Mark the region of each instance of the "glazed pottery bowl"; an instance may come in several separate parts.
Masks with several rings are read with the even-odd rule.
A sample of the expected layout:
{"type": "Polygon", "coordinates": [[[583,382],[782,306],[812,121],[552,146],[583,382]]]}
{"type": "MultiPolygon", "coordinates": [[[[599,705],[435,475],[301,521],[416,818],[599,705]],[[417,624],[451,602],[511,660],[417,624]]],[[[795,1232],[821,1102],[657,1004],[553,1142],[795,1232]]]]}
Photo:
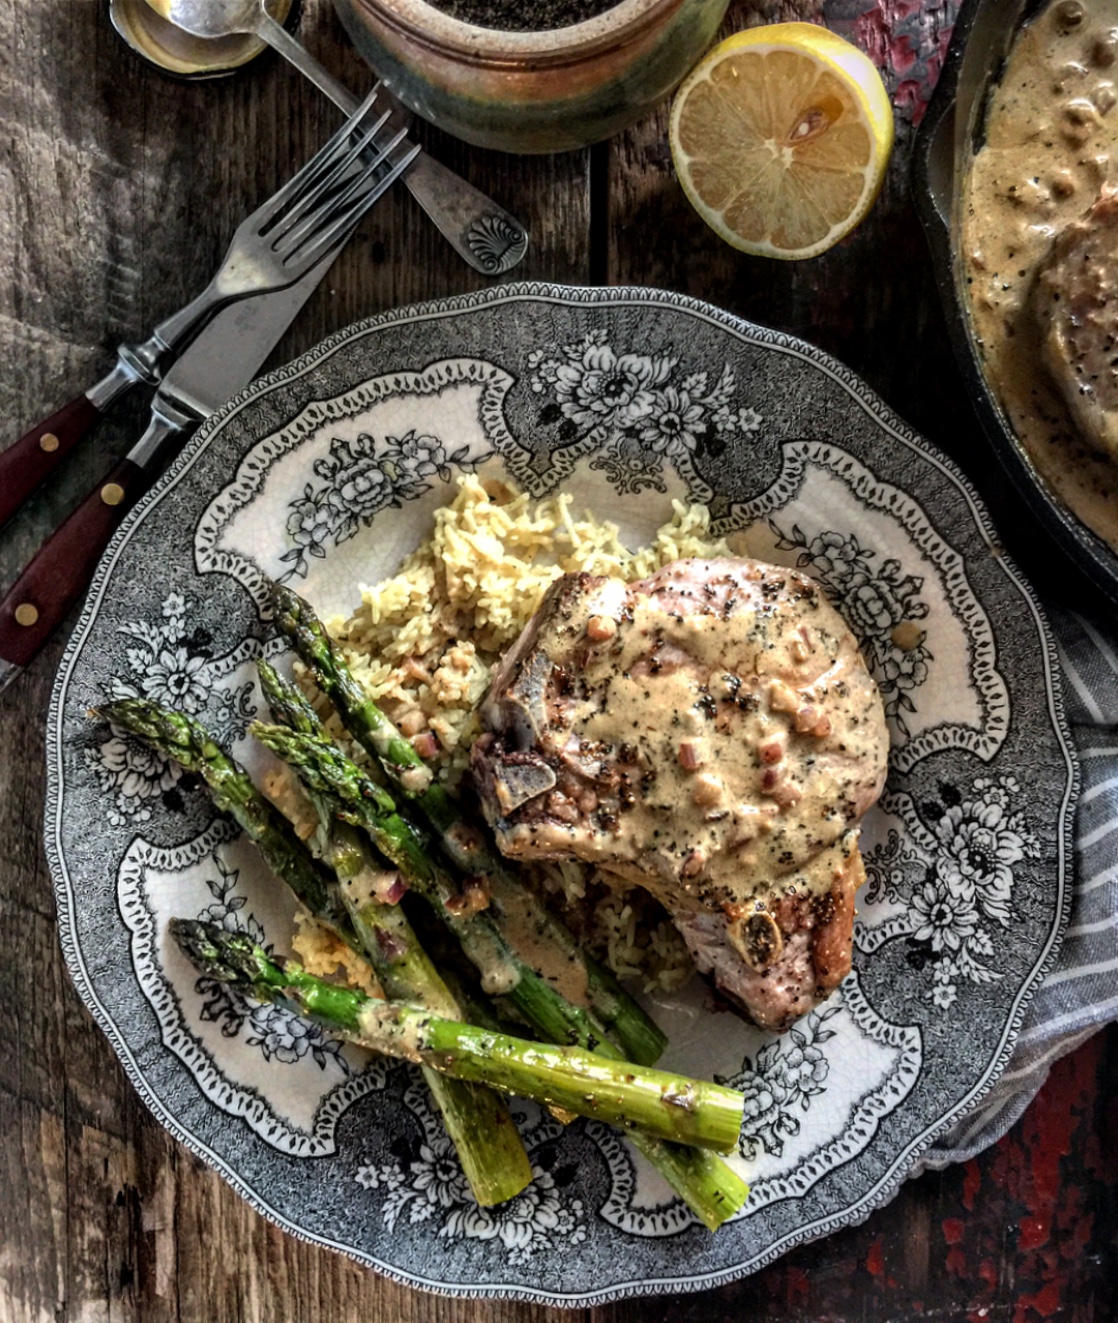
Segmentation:
{"type": "Polygon", "coordinates": [[[502,31],[464,23],[424,0],[335,0],[335,7],[354,44],[397,97],[419,115],[472,144],[518,153],[549,153],[580,148],[619,132],[666,98],[713,41],[727,7],[727,0],[624,0],[597,17],[558,29],[521,32],[502,31]]]}

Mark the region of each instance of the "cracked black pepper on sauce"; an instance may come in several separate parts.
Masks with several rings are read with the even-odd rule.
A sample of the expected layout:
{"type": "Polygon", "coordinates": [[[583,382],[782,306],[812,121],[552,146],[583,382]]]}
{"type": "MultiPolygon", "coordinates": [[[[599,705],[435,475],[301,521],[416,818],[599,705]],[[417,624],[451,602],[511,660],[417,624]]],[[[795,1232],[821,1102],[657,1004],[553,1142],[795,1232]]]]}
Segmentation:
{"type": "MultiPolygon", "coordinates": [[[[1118,0],[1056,0],[1020,31],[1013,43],[1002,77],[990,100],[983,143],[968,171],[962,220],[962,248],[972,328],[978,342],[987,375],[1017,437],[1056,496],[1118,551],[1118,467],[1074,424],[1055,381],[1042,367],[1043,332],[1036,316],[1036,280],[1057,235],[1087,212],[1104,188],[1118,184],[1114,155],[1118,124],[1118,0]]],[[[1118,321],[1118,288],[1101,288],[1100,296],[1112,299],[1118,321]]]]}

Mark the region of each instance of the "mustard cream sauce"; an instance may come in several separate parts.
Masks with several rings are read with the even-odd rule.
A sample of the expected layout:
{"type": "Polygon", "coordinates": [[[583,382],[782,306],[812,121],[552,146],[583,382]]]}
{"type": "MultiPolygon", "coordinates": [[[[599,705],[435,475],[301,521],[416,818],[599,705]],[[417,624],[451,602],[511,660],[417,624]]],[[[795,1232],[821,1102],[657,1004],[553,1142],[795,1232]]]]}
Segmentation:
{"type": "Polygon", "coordinates": [[[539,802],[545,813],[523,828],[535,857],[562,856],[577,833],[579,857],[664,894],[676,909],[694,904],[745,904],[777,887],[826,893],[851,853],[848,832],[879,792],[886,766],[888,738],[879,694],[847,626],[813,582],[793,572],[748,561],[680,561],[633,589],[609,578],[572,602],[549,646],[576,662],[570,693],[556,697],[551,735],[578,776],[577,801],[564,793],[562,781],[539,802]],[[605,814],[609,827],[586,831],[586,823],[605,814]]]}
{"type": "Polygon", "coordinates": [[[1057,496],[1086,525],[1118,551],[1118,467],[1076,430],[1057,388],[1041,366],[1041,333],[1030,306],[1038,270],[1060,230],[1088,210],[1104,185],[1118,182],[1115,158],[1118,141],[1118,0],[1056,0],[1024,27],[1014,41],[1002,78],[989,105],[985,141],[969,169],[962,220],[962,241],[972,326],[989,378],[1012,427],[1039,473],[1057,496]]]}

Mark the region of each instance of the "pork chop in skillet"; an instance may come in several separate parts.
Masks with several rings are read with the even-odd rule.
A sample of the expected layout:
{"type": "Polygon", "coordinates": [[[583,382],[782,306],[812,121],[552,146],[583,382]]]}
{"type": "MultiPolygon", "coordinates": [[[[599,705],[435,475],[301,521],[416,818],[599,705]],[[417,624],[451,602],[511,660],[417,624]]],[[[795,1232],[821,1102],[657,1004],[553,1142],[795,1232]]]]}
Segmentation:
{"type": "Polygon", "coordinates": [[[1106,190],[1083,216],[1065,226],[1056,237],[1039,271],[1034,294],[1034,310],[1042,335],[1042,358],[1084,439],[1114,462],[1118,462],[1118,191],[1106,190]]]}
{"type": "Polygon", "coordinates": [[[880,695],[850,631],[813,581],[794,571],[747,560],[678,560],[640,583],[576,573],[559,579],[496,671],[481,713],[486,732],[474,744],[472,771],[502,853],[521,860],[579,859],[647,889],[669,910],[698,967],[759,1026],[779,1031],[831,993],[851,967],[855,891],[865,878],[858,846],[859,824],[885,783],[888,740],[880,695]]]}

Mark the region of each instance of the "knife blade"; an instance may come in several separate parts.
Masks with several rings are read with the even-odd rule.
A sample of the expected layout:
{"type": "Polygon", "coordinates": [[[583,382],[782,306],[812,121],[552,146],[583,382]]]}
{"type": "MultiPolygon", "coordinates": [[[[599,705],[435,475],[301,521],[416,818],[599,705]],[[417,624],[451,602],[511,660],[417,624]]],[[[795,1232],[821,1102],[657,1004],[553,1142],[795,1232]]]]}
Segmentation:
{"type": "Polygon", "coordinates": [[[151,420],[142,437],[40,548],[0,603],[0,691],[37,655],[87,586],[104,550],[125,515],[153,481],[169,451],[181,443],[194,426],[250,382],[333,263],[349,234],[297,283],[282,290],[247,298],[220,311],[173,364],[153,399],[151,420]]]}

